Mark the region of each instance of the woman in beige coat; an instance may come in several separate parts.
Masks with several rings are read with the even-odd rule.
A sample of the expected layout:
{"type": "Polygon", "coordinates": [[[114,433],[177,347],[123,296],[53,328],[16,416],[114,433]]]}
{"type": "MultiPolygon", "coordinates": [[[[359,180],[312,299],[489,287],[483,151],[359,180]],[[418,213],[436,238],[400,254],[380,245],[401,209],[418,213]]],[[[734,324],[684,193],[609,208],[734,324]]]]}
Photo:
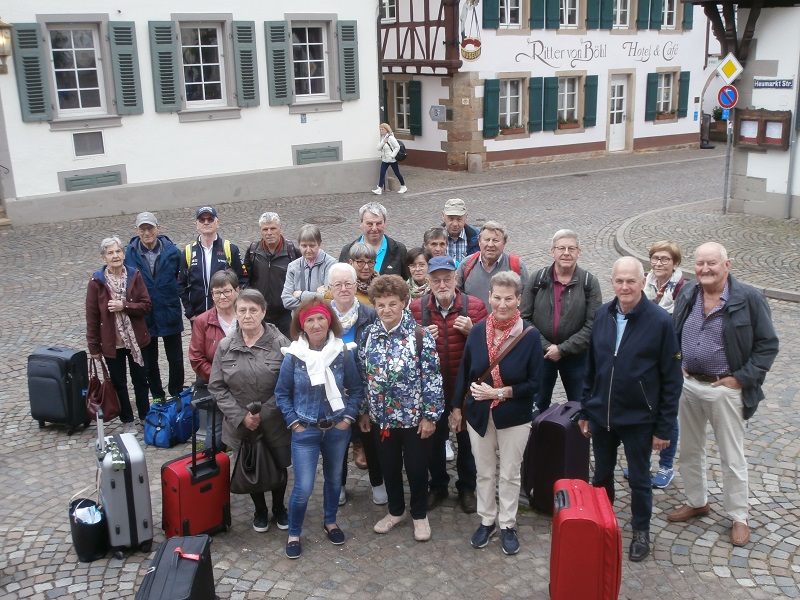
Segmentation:
{"type": "MultiPolygon", "coordinates": [[[[242,438],[250,431],[262,430],[263,438],[284,476],[282,486],[272,491],[273,517],[279,529],[288,529],[288,518],[284,500],[286,488],[286,468],[291,464],[290,435],[275,401],[274,390],[283,357],[280,349],[290,343],[275,326],[264,322],[266,311],[266,303],[260,291],[249,289],[240,292],[235,304],[238,329],[219,343],[212,365],[209,389],[224,417],[222,441],[236,451],[240,447],[242,438]],[[261,404],[260,413],[251,414],[247,407],[255,401],[261,404]]],[[[255,509],[253,529],[265,533],[269,527],[269,515],[264,493],[251,494],[255,509]]]]}

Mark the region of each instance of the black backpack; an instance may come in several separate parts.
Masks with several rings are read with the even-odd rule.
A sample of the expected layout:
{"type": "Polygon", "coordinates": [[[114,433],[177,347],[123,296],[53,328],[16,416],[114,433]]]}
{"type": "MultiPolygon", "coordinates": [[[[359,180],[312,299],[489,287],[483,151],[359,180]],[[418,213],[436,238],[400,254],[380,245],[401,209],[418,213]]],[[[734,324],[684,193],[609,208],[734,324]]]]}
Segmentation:
{"type": "Polygon", "coordinates": [[[396,161],[400,162],[404,161],[407,157],[407,153],[406,148],[403,142],[398,140],[399,149],[395,157],[396,161]]]}

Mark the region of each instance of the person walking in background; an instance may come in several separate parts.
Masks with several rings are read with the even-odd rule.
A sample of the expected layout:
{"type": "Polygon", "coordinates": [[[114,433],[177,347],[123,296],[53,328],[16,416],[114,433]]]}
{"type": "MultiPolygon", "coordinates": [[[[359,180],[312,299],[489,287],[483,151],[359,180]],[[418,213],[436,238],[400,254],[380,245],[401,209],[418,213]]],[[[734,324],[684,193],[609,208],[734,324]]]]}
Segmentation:
{"type": "Polygon", "coordinates": [[[385,123],[381,123],[379,127],[379,131],[381,138],[378,144],[378,149],[381,154],[381,161],[379,181],[377,187],[371,191],[377,195],[381,195],[385,186],[385,178],[387,170],[391,167],[401,186],[398,191],[401,195],[407,191],[404,178],[400,172],[398,163],[396,157],[400,149],[399,143],[396,139],[389,124],[385,123]]]}

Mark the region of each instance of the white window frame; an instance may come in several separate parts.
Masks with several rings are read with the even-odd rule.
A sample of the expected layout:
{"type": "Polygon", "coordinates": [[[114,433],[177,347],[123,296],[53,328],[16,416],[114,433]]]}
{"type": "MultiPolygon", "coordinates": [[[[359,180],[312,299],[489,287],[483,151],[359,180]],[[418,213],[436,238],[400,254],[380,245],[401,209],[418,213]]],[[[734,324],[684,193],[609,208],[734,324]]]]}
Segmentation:
{"type": "Polygon", "coordinates": [[[580,104],[579,91],[581,87],[582,77],[576,76],[564,76],[558,78],[558,106],[557,117],[559,123],[566,122],[580,122],[579,108],[580,104]]]}
{"type": "Polygon", "coordinates": [[[661,29],[666,30],[675,30],[677,27],[677,4],[678,0],[663,0],[662,17],[662,22],[661,29]]]}
{"type": "Polygon", "coordinates": [[[310,21],[312,22],[292,22],[290,26],[291,46],[291,67],[294,73],[293,78],[295,103],[314,102],[331,99],[331,90],[333,86],[333,82],[329,57],[329,42],[328,23],[310,21]],[[322,60],[315,60],[299,61],[294,58],[294,50],[296,46],[302,46],[309,47],[308,36],[305,43],[294,43],[294,29],[305,29],[307,34],[309,29],[320,29],[322,36],[322,60]],[[323,77],[314,77],[310,75],[306,77],[298,77],[296,68],[299,63],[323,63],[323,77]],[[321,93],[314,93],[310,91],[311,83],[313,79],[320,79],[324,82],[325,90],[321,93]],[[305,94],[298,92],[298,81],[309,81],[309,93],[305,94]]]}
{"type": "Polygon", "coordinates": [[[559,26],[563,29],[577,29],[579,25],[579,8],[580,4],[579,0],[559,0],[559,26]]]}
{"type": "Polygon", "coordinates": [[[613,15],[613,23],[612,25],[613,29],[630,29],[631,11],[631,0],[614,0],[613,15]]]}
{"type": "MultiPolygon", "coordinates": [[[[108,115],[109,100],[104,75],[104,55],[105,47],[102,43],[100,32],[100,23],[92,22],[83,22],[79,23],[46,23],[47,32],[46,43],[50,66],[50,77],[54,92],[53,103],[56,115],[60,118],[71,118],[98,115],[108,115]],[[54,52],[61,52],[61,50],[52,48],[51,33],[55,31],[69,31],[72,40],[72,32],[80,30],[90,30],[92,34],[93,49],[95,57],[95,71],[97,78],[97,86],[88,87],[83,89],[97,89],[99,97],[99,106],[84,108],[61,108],[59,100],[59,89],[54,57],[54,52]]],[[[76,77],[76,85],[78,85],[78,69],[75,65],[72,70],[76,77]]],[[[80,87],[63,89],[80,91],[80,87]]],[[[59,72],[68,71],[67,69],[60,69],[59,72]]],[[[72,50],[76,50],[73,45],[72,50]]]]}
{"type": "Polygon", "coordinates": [[[393,87],[392,110],[392,114],[394,121],[394,129],[396,133],[410,134],[410,112],[411,108],[410,104],[409,81],[391,81],[393,87]]]}
{"type": "Polygon", "coordinates": [[[522,29],[523,9],[521,0],[499,0],[499,29],[522,29]],[[514,13],[517,16],[514,18],[514,13]]]}
{"type": "Polygon", "coordinates": [[[656,99],[656,114],[667,113],[671,113],[674,109],[675,76],[675,72],[658,73],[658,81],[656,99]]]}
{"type": "Polygon", "coordinates": [[[524,80],[515,78],[513,79],[501,79],[500,84],[499,107],[499,128],[519,127],[523,126],[523,100],[524,80]],[[511,109],[515,98],[516,100],[516,110],[511,109]],[[516,91],[512,90],[513,84],[516,84],[516,91]]]}
{"type": "Polygon", "coordinates": [[[381,23],[394,23],[397,19],[397,0],[381,0],[380,5],[380,17],[381,23]]]}
{"type": "Polygon", "coordinates": [[[180,21],[176,24],[178,31],[178,40],[182,90],[186,108],[190,110],[200,108],[223,107],[229,105],[227,83],[226,78],[227,74],[226,63],[228,59],[225,44],[226,28],[224,22],[202,21],[194,22],[180,21]],[[220,83],[220,98],[214,99],[189,100],[187,85],[192,85],[198,82],[186,82],[186,70],[187,66],[184,60],[184,47],[183,29],[215,29],[217,36],[217,63],[203,63],[202,52],[203,45],[199,45],[201,56],[201,63],[190,63],[190,66],[200,66],[202,72],[204,66],[216,65],[219,69],[219,81],[211,80],[206,84],[205,75],[201,75],[201,81],[204,87],[211,83],[220,83]]]}

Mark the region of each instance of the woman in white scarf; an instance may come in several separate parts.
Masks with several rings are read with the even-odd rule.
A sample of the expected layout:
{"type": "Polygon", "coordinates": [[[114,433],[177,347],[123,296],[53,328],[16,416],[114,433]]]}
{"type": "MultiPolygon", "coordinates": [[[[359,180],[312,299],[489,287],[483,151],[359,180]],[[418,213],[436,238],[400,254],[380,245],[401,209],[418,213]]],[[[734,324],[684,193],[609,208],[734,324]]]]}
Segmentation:
{"type": "Polygon", "coordinates": [[[336,522],[344,456],[349,442],[351,425],[355,420],[364,396],[363,383],[351,348],[347,347],[341,339],[341,326],[334,312],[321,300],[313,299],[300,306],[293,316],[291,327],[293,342],[288,348],[283,348],[284,357],[275,391],[277,403],[292,434],[291,449],[295,480],[289,503],[289,528],[286,552],[288,558],[299,558],[302,552],[300,537],[308,501],[312,493],[319,457],[322,453],[324,479],[323,500],[323,525],[327,538],[335,545],[343,544],[346,537],[336,522]]]}

